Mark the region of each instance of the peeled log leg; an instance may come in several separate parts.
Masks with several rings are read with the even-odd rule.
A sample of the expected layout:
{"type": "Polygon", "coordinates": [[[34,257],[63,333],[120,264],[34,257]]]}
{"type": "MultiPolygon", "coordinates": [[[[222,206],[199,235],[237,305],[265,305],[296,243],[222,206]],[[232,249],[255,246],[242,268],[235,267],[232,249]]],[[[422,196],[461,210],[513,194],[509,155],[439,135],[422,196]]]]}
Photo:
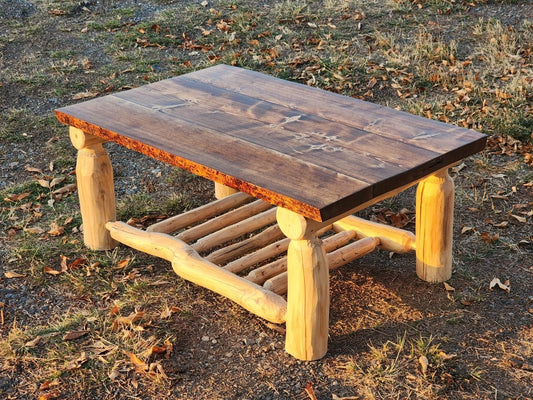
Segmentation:
{"type": "Polygon", "coordinates": [[[450,279],[452,271],[453,212],[454,204],[454,184],[446,168],[420,182],[417,190],[416,203],[416,267],[417,275],[422,279],[429,282],[440,282],[450,279]]]}
{"type": "Polygon", "coordinates": [[[297,358],[304,360],[315,360],[324,356],[327,350],[329,315],[329,281],[328,264],[321,240],[317,238],[316,232],[320,227],[319,223],[307,219],[289,210],[278,208],[277,219],[280,227],[286,236],[291,239],[288,249],[287,261],[288,265],[288,283],[286,329],[286,341],[285,348],[287,352],[297,358]]]}
{"type": "Polygon", "coordinates": [[[239,192],[239,191],[230,187],[223,185],[219,183],[215,182],[215,198],[217,199],[221,199],[225,197],[229,196],[235,193],[239,192]]]}
{"type": "Polygon", "coordinates": [[[107,153],[102,146],[103,139],[87,134],[76,128],[70,127],[70,133],[71,141],[78,150],[76,173],[80,207],[83,223],[84,241],[87,246],[94,250],[107,250],[116,247],[118,243],[110,235],[104,224],[110,221],[115,221],[116,217],[112,167],[107,153]]]}

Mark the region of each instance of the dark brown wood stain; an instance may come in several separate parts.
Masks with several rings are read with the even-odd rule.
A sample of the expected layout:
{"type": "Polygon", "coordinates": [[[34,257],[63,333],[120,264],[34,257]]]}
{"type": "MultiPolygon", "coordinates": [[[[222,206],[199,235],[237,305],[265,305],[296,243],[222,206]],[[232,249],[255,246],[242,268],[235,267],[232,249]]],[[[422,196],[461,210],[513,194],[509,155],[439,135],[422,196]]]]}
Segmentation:
{"type": "Polygon", "coordinates": [[[474,131],[438,122],[395,110],[239,68],[219,65],[207,69],[58,109],[55,114],[61,122],[192,172],[319,221],[330,219],[378,196],[417,180],[483,149],[486,136],[474,131]]]}

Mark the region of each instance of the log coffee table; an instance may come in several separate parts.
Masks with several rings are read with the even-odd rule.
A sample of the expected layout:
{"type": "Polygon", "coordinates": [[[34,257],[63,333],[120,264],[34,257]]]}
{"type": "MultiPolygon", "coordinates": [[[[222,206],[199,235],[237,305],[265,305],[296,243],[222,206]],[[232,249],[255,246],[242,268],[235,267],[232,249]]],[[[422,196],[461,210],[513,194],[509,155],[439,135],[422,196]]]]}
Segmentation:
{"type": "Polygon", "coordinates": [[[55,110],[58,120],[70,126],[70,137],[78,152],[76,171],[85,242],[89,248],[101,250],[114,248],[118,241],[142,251],[169,260],[178,275],[223,295],[263,318],[276,323],[286,322],[286,350],[300,360],[320,359],[327,352],[329,300],[329,271],[372,251],[377,247],[400,253],[416,250],[416,270],[419,277],[432,283],[450,279],[452,267],[453,182],[447,171],[449,166],[483,149],[486,137],[476,132],[239,68],[219,65],[210,68],[55,110]],[[215,181],[217,201],[152,225],[145,231],[115,220],[115,201],[111,163],[101,143],[111,141],[215,181]],[[357,218],[351,214],[417,184],[416,237],[410,232],[357,218]]]}

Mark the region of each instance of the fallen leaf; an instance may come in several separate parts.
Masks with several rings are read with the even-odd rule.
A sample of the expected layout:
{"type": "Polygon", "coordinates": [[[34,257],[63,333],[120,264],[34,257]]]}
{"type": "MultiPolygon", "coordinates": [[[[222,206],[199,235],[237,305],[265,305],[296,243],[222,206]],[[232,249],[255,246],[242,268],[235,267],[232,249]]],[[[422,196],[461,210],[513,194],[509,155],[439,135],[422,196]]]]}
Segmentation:
{"type": "Polygon", "coordinates": [[[50,400],[58,398],[61,394],[59,391],[55,390],[41,395],[39,395],[38,400],[50,400]]]}
{"type": "Polygon", "coordinates": [[[483,232],[480,236],[483,241],[487,244],[489,244],[493,242],[496,242],[499,238],[499,234],[491,235],[487,232],[483,232]]]}
{"type": "Polygon", "coordinates": [[[52,275],[57,275],[61,274],[61,271],[58,271],[46,266],[45,266],[43,270],[45,274],[46,273],[52,275]]]}
{"type": "Polygon", "coordinates": [[[75,191],[77,186],[76,185],[75,183],[71,183],[73,184],[68,184],[52,192],[55,195],[69,193],[75,191]]]}
{"type": "Polygon", "coordinates": [[[421,367],[422,374],[425,376],[426,376],[427,371],[429,364],[427,357],[423,355],[421,355],[418,360],[421,367]]]}
{"type": "Polygon", "coordinates": [[[456,289],[445,282],[443,282],[445,289],[448,292],[454,292],[455,290],[456,289]]]}
{"type": "Polygon", "coordinates": [[[49,12],[50,14],[55,15],[61,16],[62,15],[66,15],[67,13],[66,11],[59,9],[51,9],[49,12]]]}
{"type": "Polygon", "coordinates": [[[170,308],[167,305],[164,310],[161,312],[160,317],[162,319],[167,319],[171,317],[173,313],[181,311],[180,310],[180,308],[174,306],[170,308]]]}
{"type": "Polygon", "coordinates": [[[25,343],[25,347],[36,347],[39,343],[41,341],[42,337],[38,336],[32,340],[25,343]]]}
{"type": "Polygon", "coordinates": [[[513,214],[510,215],[518,221],[522,223],[527,223],[527,219],[524,217],[523,217],[513,214]]]}
{"type": "Polygon", "coordinates": [[[493,288],[497,286],[501,289],[504,290],[509,293],[510,291],[510,286],[508,281],[505,282],[505,284],[501,282],[499,278],[495,278],[490,282],[489,287],[490,288],[488,289],[493,290],[493,288]]]}
{"type": "Polygon", "coordinates": [[[95,97],[99,94],[97,93],[90,92],[86,91],[88,92],[82,92],[75,94],[72,98],[72,100],[76,100],[95,97]]]}
{"type": "Polygon", "coordinates": [[[438,355],[441,360],[445,361],[457,357],[457,354],[453,353],[451,354],[447,354],[440,350],[438,355]]]}
{"type": "Polygon", "coordinates": [[[146,372],[148,369],[148,365],[144,362],[139,359],[136,355],[132,353],[126,352],[130,359],[130,361],[133,365],[135,369],[136,372],[146,372]]]}
{"type": "Polygon", "coordinates": [[[308,395],[311,400],[317,400],[317,398],[311,382],[310,382],[306,385],[305,390],[306,394],[308,395]]]}
{"type": "Polygon", "coordinates": [[[60,257],[61,261],[60,268],[61,266],[60,272],[64,272],[68,271],[68,257],[65,256],[61,254],[60,257]]]}
{"type": "Polygon", "coordinates": [[[39,388],[40,391],[48,390],[52,387],[61,385],[60,384],[60,382],[58,378],[55,378],[55,379],[51,381],[49,380],[46,381],[41,384],[39,388]]]}
{"type": "Polygon", "coordinates": [[[142,318],[145,314],[145,311],[135,311],[137,312],[132,312],[129,316],[125,317],[120,316],[115,320],[118,324],[122,325],[126,325],[131,324],[137,321],[142,318]]]}
{"type": "Polygon", "coordinates": [[[64,227],[59,225],[55,222],[52,222],[50,225],[50,229],[47,233],[51,235],[52,236],[59,236],[63,234],[64,232],[64,227]]]}
{"type": "Polygon", "coordinates": [[[117,303],[114,303],[114,304],[111,310],[110,311],[110,316],[118,315],[120,312],[120,310],[117,303]]]}
{"type": "Polygon", "coordinates": [[[94,350],[92,350],[95,355],[104,355],[109,353],[117,349],[119,347],[118,346],[110,344],[111,345],[107,345],[101,341],[95,341],[90,347],[94,350]]]}
{"type": "Polygon", "coordinates": [[[88,334],[90,332],[87,330],[80,330],[78,331],[72,331],[68,332],[63,336],[63,340],[66,341],[74,340],[84,336],[88,334]]]}
{"type": "Polygon", "coordinates": [[[42,179],[37,179],[37,181],[39,184],[41,186],[45,188],[49,188],[50,186],[50,182],[48,180],[42,179]]]}
{"type": "Polygon", "coordinates": [[[24,228],[24,231],[29,233],[32,234],[42,234],[44,231],[45,230],[39,227],[32,227],[30,228],[24,228]]]}
{"type": "Polygon", "coordinates": [[[71,361],[67,364],[66,369],[69,370],[79,369],[88,359],[88,358],[85,352],[82,352],[80,356],[76,359],[71,361]]]}
{"type": "Polygon", "coordinates": [[[62,182],[67,178],[64,177],[58,177],[60,178],[55,178],[50,181],[49,187],[51,188],[62,182]]]}
{"type": "Polygon", "coordinates": [[[10,201],[19,201],[25,198],[30,195],[30,192],[23,192],[25,193],[15,194],[8,194],[4,200],[9,202],[10,201]]]}
{"type": "Polygon", "coordinates": [[[10,271],[5,271],[4,274],[5,278],[9,279],[16,278],[21,278],[26,276],[27,275],[16,273],[18,272],[10,271]]]}
{"type": "Polygon", "coordinates": [[[108,376],[112,382],[113,381],[115,380],[120,376],[120,372],[118,368],[117,367],[113,367],[113,368],[109,374],[108,376]]]}
{"type": "Polygon", "coordinates": [[[462,231],[461,229],[461,234],[464,234],[468,232],[473,230],[473,228],[468,226],[463,226],[462,231]]]}
{"type": "Polygon", "coordinates": [[[504,228],[508,226],[508,221],[503,221],[500,223],[492,223],[492,226],[497,227],[504,228]]]}
{"type": "Polygon", "coordinates": [[[128,259],[124,259],[118,262],[116,266],[112,269],[118,270],[126,268],[129,264],[131,260],[129,257],[128,259]]]}

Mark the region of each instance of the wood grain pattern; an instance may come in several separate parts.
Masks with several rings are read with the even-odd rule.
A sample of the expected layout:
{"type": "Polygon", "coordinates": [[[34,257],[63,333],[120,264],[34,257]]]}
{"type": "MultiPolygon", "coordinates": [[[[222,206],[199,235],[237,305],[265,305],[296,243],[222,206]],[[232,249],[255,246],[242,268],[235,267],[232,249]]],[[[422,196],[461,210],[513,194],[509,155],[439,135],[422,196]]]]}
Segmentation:
{"type": "Polygon", "coordinates": [[[240,68],[219,65],[214,67],[56,110],[57,117],[62,122],[190,171],[224,185],[249,194],[318,221],[334,218],[376,197],[427,176],[483,148],[486,138],[477,132],[418,117],[377,105],[323,91],[240,68]]]}

